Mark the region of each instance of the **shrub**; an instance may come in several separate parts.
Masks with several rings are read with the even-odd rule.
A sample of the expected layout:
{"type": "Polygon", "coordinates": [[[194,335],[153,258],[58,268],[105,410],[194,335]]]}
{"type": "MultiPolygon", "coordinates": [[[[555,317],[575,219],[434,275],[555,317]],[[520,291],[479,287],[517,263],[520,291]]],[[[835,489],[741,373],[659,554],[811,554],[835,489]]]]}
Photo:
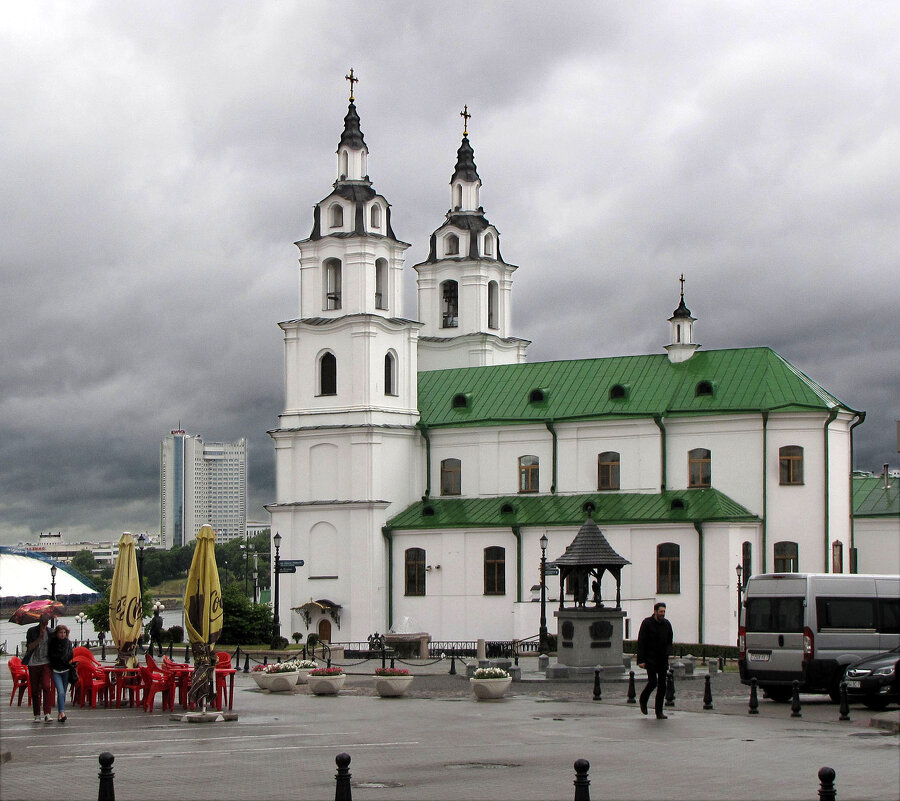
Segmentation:
{"type": "Polygon", "coordinates": [[[332,667],[330,668],[320,668],[310,671],[309,676],[335,676],[343,674],[342,668],[338,667],[332,667]]]}
{"type": "Polygon", "coordinates": [[[393,677],[408,676],[410,675],[409,669],[391,668],[379,668],[381,667],[375,669],[375,676],[393,677]]]}

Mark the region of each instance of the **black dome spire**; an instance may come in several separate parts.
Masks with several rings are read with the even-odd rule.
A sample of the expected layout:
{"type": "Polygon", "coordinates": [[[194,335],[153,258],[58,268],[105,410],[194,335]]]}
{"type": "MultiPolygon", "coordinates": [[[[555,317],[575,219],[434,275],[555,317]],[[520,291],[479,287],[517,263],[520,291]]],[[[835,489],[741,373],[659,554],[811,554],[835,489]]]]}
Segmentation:
{"type": "Polygon", "coordinates": [[[458,178],[465,181],[475,181],[480,180],[474,160],[474,152],[469,142],[468,138],[464,135],[457,154],[457,161],[454,173],[451,179],[451,183],[458,178]]]}
{"type": "Polygon", "coordinates": [[[348,148],[358,150],[366,147],[360,127],[360,119],[356,109],[355,105],[351,100],[347,114],[344,119],[344,128],[339,143],[339,148],[346,145],[348,148]]]}
{"type": "Polygon", "coordinates": [[[685,281],[683,273],[679,278],[681,287],[680,298],[680,302],[678,307],[673,313],[673,318],[688,318],[693,319],[690,311],[686,306],[684,300],[684,283],[685,281]]]}

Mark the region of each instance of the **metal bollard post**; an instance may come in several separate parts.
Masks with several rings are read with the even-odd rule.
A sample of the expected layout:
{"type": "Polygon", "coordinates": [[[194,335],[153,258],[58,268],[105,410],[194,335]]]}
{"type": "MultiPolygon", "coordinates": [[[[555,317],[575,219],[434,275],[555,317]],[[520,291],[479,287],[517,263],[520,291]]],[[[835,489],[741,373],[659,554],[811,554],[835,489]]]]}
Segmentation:
{"type": "Polygon", "coordinates": [[[840,696],[839,719],[841,721],[850,721],[847,687],[846,682],[840,682],[840,696]]]}
{"type": "Polygon", "coordinates": [[[249,662],[250,658],[248,653],[245,652],[245,659],[243,671],[245,674],[250,672],[249,662]]]}
{"type": "Polygon", "coordinates": [[[186,645],[185,648],[185,662],[186,664],[190,664],[190,650],[188,645],[186,645]]]}
{"type": "Polygon", "coordinates": [[[666,677],[665,706],[668,707],[673,707],[675,704],[675,689],[674,674],[672,670],[668,670],[666,677]]]}
{"type": "Polygon", "coordinates": [[[600,679],[600,669],[595,669],[594,677],[593,694],[593,701],[602,701],[602,695],[600,679]]]}
{"type": "Polygon", "coordinates": [[[15,654],[17,658],[20,657],[20,647],[17,643],[16,648],[16,654],[15,654]]]}
{"type": "Polygon", "coordinates": [[[393,655],[392,654],[390,661],[390,665],[391,669],[395,669],[395,659],[393,655]]]}
{"type": "Polygon", "coordinates": [[[338,754],[335,760],[337,766],[335,796],[335,801],[352,801],[351,781],[351,775],[349,770],[349,766],[351,759],[348,753],[343,753],[338,754]]]}
{"type": "Polygon", "coordinates": [[[264,655],[263,665],[266,666],[268,665],[268,661],[266,660],[268,659],[267,655],[264,655]]]}
{"type": "Polygon", "coordinates": [[[801,706],[799,696],[799,681],[793,680],[793,686],[791,708],[791,717],[802,717],[801,706]]]}
{"type": "Polygon", "coordinates": [[[633,670],[629,672],[629,678],[627,694],[627,703],[632,704],[636,703],[635,673],[633,670]]]}
{"type": "Polygon", "coordinates": [[[820,781],[820,787],[818,794],[820,801],[836,801],[836,790],[834,785],[834,781],[836,774],[832,768],[825,766],[818,771],[818,777],[820,781]]]}
{"type": "Polygon", "coordinates": [[[101,660],[104,661],[106,660],[106,645],[105,640],[104,640],[101,646],[101,660]]]}
{"type": "Polygon", "coordinates": [[[710,676],[708,674],[705,678],[705,683],[703,701],[703,710],[709,710],[713,709],[713,701],[712,697],[710,676]]]}
{"type": "Polygon", "coordinates": [[[98,801],[115,801],[114,774],[112,767],[114,760],[114,755],[109,752],[104,752],[99,755],[100,770],[98,774],[99,780],[98,801]]]}
{"type": "Polygon", "coordinates": [[[590,796],[589,785],[590,787],[589,773],[590,763],[584,759],[579,759],[575,761],[574,766],[576,777],[573,783],[575,787],[574,801],[590,801],[590,796]]]}
{"type": "Polygon", "coordinates": [[[451,662],[450,666],[449,675],[457,675],[455,663],[455,653],[451,653],[451,662]]]}
{"type": "Polygon", "coordinates": [[[751,686],[748,710],[748,714],[758,714],[758,707],[759,705],[757,691],[757,680],[755,677],[751,679],[751,686]]]}
{"type": "Polygon", "coordinates": [[[326,661],[326,666],[327,668],[331,668],[332,664],[331,663],[331,658],[330,653],[329,651],[329,655],[326,661]]]}
{"type": "Polygon", "coordinates": [[[170,641],[168,651],[168,655],[171,660],[173,656],[173,643],[174,642],[170,641]]]}
{"type": "Polygon", "coordinates": [[[382,644],[381,653],[381,663],[382,661],[381,667],[384,669],[386,666],[386,652],[384,644],[382,644]]]}

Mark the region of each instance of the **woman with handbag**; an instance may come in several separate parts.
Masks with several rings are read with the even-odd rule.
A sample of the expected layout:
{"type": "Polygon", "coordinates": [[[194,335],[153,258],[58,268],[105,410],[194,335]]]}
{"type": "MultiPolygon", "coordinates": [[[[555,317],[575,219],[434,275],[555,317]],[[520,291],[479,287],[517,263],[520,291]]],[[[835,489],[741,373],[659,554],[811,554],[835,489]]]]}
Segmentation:
{"type": "Polygon", "coordinates": [[[65,723],[67,719],[65,707],[66,692],[73,666],[71,662],[73,655],[73,645],[69,638],[69,628],[61,623],[54,630],[48,646],[48,656],[52,673],[52,677],[56,690],[59,723],[65,723]]]}

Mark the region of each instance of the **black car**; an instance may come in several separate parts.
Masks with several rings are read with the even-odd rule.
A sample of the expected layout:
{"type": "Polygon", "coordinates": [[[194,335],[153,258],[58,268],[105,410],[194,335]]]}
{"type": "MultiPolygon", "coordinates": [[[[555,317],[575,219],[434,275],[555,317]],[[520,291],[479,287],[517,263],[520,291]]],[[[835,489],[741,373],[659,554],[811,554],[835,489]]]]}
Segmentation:
{"type": "Polygon", "coordinates": [[[847,686],[848,700],[858,700],[871,709],[883,709],[891,703],[900,703],[900,646],[890,651],[867,658],[848,666],[844,676],[847,686]]]}

